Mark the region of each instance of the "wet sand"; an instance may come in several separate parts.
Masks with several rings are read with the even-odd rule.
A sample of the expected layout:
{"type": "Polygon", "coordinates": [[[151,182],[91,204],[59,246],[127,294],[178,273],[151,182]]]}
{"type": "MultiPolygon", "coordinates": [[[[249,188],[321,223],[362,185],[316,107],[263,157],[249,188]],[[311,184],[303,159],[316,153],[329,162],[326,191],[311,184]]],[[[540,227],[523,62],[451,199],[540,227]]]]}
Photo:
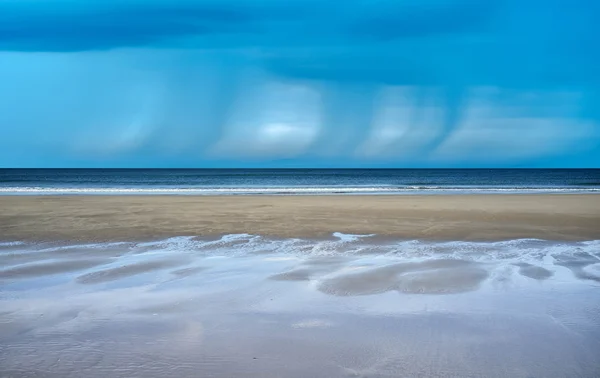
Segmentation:
{"type": "Polygon", "coordinates": [[[278,237],[328,237],[333,232],[360,234],[371,234],[408,239],[451,240],[502,240],[524,238],[536,238],[550,240],[587,240],[600,239],[600,195],[446,195],[424,196],[150,196],[0,196],[0,240],[67,240],[93,241],[150,239],[182,235],[213,236],[236,233],[246,233],[278,237]]]}
{"type": "Polygon", "coordinates": [[[245,236],[225,237],[218,239],[178,238],[142,243],[65,244],[61,243],[0,244],[0,256],[6,257],[0,266],[0,377],[232,377],[408,377],[597,378],[600,372],[600,242],[546,242],[533,240],[490,243],[413,243],[354,238],[339,234],[331,240],[284,240],[245,236]]]}

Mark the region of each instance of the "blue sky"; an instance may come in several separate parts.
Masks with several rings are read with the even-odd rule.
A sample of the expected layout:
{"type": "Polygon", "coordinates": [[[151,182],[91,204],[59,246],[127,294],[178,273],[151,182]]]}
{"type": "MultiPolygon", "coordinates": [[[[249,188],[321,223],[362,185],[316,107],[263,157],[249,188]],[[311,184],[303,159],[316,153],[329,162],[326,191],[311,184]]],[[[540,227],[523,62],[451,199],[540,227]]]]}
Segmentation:
{"type": "Polygon", "coordinates": [[[339,0],[0,0],[0,167],[600,167],[600,2],[593,0],[339,0]]]}

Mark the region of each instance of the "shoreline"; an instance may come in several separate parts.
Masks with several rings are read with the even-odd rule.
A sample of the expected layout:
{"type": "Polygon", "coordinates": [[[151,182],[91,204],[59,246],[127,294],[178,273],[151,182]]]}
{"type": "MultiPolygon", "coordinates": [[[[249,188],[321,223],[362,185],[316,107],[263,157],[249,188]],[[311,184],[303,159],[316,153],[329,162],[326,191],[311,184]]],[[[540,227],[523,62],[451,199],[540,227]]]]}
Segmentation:
{"type": "Polygon", "coordinates": [[[530,238],[560,241],[600,240],[600,196],[593,194],[490,194],[476,195],[349,196],[345,195],[305,196],[111,196],[0,196],[0,241],[88,241],[92,242],[146,240],[178,236],[199,236],[208,237],[244,233],[279,238],[328,238],[335,232],[350,234],[375,234],[379,237],[441,241],[459,240],[472,241],[493,241],[530,238]]]}

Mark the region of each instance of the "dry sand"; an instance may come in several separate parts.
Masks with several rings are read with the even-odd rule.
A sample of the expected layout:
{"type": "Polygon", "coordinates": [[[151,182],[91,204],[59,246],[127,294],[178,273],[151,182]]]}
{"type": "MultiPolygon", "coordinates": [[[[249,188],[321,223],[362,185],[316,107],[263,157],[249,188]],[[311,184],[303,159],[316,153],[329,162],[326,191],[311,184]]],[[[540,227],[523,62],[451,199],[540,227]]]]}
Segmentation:
{"type": "Polygon", "coordinates": [[[333,232],[380,235],[411,239],[454,240],[497,240],[523,238],[537,238],[551,240],[587,240],[600,238],[600,195],[448,195],[444,196],[108,196],[41,196],[37,197],[11,196],[0,197],[0,240],[81,240],[86,241],[135,240],[184,235],[199,235],[206,236],[236,233],[246,233],[277,237],[327,237],[333,232]]]}

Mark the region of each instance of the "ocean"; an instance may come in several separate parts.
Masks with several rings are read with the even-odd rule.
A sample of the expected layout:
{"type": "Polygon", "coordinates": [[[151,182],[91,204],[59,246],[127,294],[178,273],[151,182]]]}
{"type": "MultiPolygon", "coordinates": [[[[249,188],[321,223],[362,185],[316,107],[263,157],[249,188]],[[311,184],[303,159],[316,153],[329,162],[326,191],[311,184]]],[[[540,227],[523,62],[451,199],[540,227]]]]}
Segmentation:
{"type": "Polygon", "coordinates": [[[0,195],[85,195],[116,194],[141,195],[160,194],[183,195],[213,195],[276,194],[294,195],[323,194],[450,194],[487,193],[579,193],[600,192],[600,169],[0,169],[0,195]]]}

